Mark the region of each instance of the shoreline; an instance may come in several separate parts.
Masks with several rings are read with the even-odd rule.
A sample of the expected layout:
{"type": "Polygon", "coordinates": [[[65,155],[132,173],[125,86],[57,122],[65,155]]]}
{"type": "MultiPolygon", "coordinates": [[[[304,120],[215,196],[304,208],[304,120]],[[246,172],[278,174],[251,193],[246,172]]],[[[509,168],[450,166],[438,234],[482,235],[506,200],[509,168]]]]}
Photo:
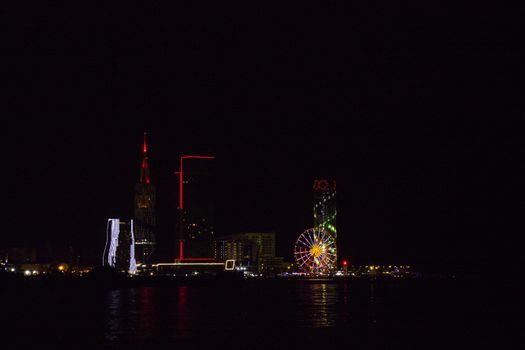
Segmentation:
{"type": "Polygon", "coordinates": [[[216,285],[225,286],[232,286],[266,284],[288,284],[292,285],[299,284],[352,284],[375,283],[383,284],[400,283],[415,283],[432,281],[436,282],[445,281],[451,282],[456,281],[460,282],[479,281],[475,277],[458,277],[446,275],[422,275],[399,278],[380,276],[375,277],[363,276],[325,277],[320,278],[314,277],[268,277],[246,278],[240,275],[180,276],[126,276],[122,275],[110,276],[49,276],[0,276],[0,282],[4,290],[23,288],[77,288],[111,289],[132,288],[153,287],[206,286],[216,285]]]}

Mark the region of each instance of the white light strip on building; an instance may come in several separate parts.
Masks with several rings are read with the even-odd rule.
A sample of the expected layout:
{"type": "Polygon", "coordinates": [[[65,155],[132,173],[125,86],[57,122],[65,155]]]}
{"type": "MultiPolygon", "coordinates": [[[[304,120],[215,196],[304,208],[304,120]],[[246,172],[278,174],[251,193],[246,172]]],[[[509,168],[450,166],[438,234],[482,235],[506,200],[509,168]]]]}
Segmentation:
{"type": "Polygon", "coordinates": [[[118,244],[118,240],[120,225],[120,220],[118,219],[109,219],[110,222],[111,220],[111,232],[110,245],[107,260],[108,265],[112,267],[115,267],[116,259],[116,255],[118,244]]]}
{"type": "Polygon", "coordinates": [[[130,219],[130,233],[131,237],[130,252],[130,261],[129,272],[134,274],[137,270],[136,262],[135,257],[135,248],[134,229],[134,221],[130,219]]]}
{"type": "Polygon", "coordinates": [[[102,266],[104,266],[106,265],[105,260],[106,252],[108,244],[108,236],[109,228],[108,228],[111,221],[111,219],[108,219],[106,230],[106,242],[104,248],[102,260],[102,266]]]}

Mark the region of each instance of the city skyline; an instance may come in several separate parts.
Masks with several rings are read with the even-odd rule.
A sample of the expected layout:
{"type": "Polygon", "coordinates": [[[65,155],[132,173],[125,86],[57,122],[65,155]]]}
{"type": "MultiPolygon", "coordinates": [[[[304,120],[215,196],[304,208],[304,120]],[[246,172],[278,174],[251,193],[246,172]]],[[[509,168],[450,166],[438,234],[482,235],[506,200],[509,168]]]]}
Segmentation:
{"type": "MultiPolygon", "coordinates": [[[[215,162],[219,168],[219,192],[224,196],[240,198],[240,202],[231,199],[225,202],[241,211],[244,215],[233,215],[223,208],[218,210],[221,214],[218,218],[222,235],[252,230],[269,230],[277,232],[278,252],[291,261],[291,252],[295,238],[305,228],[311,226],[311,184],[316,173],[321,173],[321,168],[308,169],[303,175],[298,174],[308,165],[301,161],[290,159],[291,164],[302,164],[302,168],[292,170],[291,174],[286,174],[269,179],[273,172],[259,168],[261,164],[267,164],[269,169],[276,167],[268,164],[275,162],[281,166],[286,166],[282,159],[276,161],[273,157],[262,158],[251,153],[251,157],[244,157],[242,162],[235,168],[239,176],[229,172],[235,164],[234,159],[224,152],[219,152],[215,162]],[[287,215],[276,220],[269,220],[267,213],[276,214],[271,208],[263,208],[282,197],[287,198],[287,215]],[[255,172],[246,177],[250,170],[255,172]],[[294,207],[290,208],[288,203],[293,203],[294,207]],[[250,193],[251,185],[255,188],[250,193]],[[258,209],[250,210],[254,206],[258,209]]],[[[348,181],[340,172],[351,170],[338,168],[338,188],[342,193],[342,241],[341,250],[344,258],[356,263],[397,261],[414,264],[414,252],[405,255],[403,251],[393,255],[377,252],[389,247],[372,245],[364,252],[362,246],[356,245],[352,246],[352,241],[363,241],[362,235],[369,234],[370,227],[378,223],[352,225],[350,220],[356,213],[371,209],[374,204],[371,200],[360,208],[355,204],[347,206],[353,192],[361,197],[389,195],[375,189],[367,193],[358,187],[364,179],[357,168],[354,174],[355,181],[348,181]],[[357,247],[363,251],[354,252],[357,247]]],[[[162,245],[171,247],[163,252],[166,257],[172,254],[172,248],[175,244],[176,226],[174,219],[178,197],[178,177],[172,173],[176,170],[179,156],[172,156],[161,146],[166,146],[165,134],[150,131],[150,147],[149,152],[154,154],[151,166],[162,190],[159,194],[159,210],[163,217],[162,236],[158,239],[164,241],[162,245]],[[167,160],[166,156],[172,159],[172,164],[161,164],[167,160]]],[[[113,182],[105,185],[113,188],[111,202],[113,206],[104,209],[106,218],[101,218],[101,222],[109,217],[130,217],[132,200],[130,187],[124,188],[125,183],[117,180],[126,173],[126,168],[131,170],[135,180],[141,156],[137,151],[136,143],[142,132],[135,132],[133,144],[123,146],[122,139],[111,145],[118,145],[118,158],[126,159],[127,164],[121,163],[113,170],[122,169],[119,173],[114,173],[113,182]]],[[[375,218],[383,220],[392,216],[387,211],[399,212],[399,208],[387,208],[375,218]]],[[[96,218],[91,225],[91,231],[86,230],[84,234],[100,234],[102,230],[94,225],[96,218]]],[[[322,171],[325,174],[331,171],[328,161],[324,161],[322,171]]],[[[91,237],[89,247],[98,253],[100,248],[92,243],[96,238],[91,237]]],[[[283,202],[272,205],[284,212],[283,202]]],[[[388,198],[380,198],[383,205],[388,203],[388,198]]],[[[89,205],[96,206],[96,202],[92,198],[89,205]]],[[[371,183],[377,183],[378,178],[374,178],[371,183]]],[[[85,237],[79,241],[88,241],[85,237]]],[[[114,154],[114,150],[106,149],[114,154]]]]}
{"type": "MultiPolygon", "coordinates": [[[[12,22],[13,34],[7,44],[9,91],[2,116],[6,121],[1,139],[6,171],[1,172],[8,202],[0,245],[36,246],[69,252],[71,246],[86,261],[98,262],[107,218],[131,217],[133,192],[141,157],[137,144],[145,130],[150,133],[150,168],[157,188],[158,240],[171,250],[158,253],[168,256],[175,245],[176,175],[180,155],[214,154],[220,203],[215,224],[217,235],[248,231],[276,231],[278,253],[291,261],[290,251],[297,236],[311,225],[311,182],[317,178],[336,178],[338,185],[338,239],[340,254],[352,263],[409,263],[436,269],[465,269],[474,272],[499,260],[515,267],[521,258],[511,238],[517,233],[523,177],[519,152],[523,147],[523,137],[512,124],[497,126],[491,121],[519,108],[522,92],[512,87],[519,75],[520,50],[509,44],[513,35],[473,35],[473,27],[454,17],[446,28],[433,16],[412,16],[390,3],[380,15],[374,6],[362,5],[365,16],[356,11],[334,23],[329,5],[318,13],[325,25],[317,26],[298,14],[310,11],[305,7],[283,9],[289,14],[273,25],[247,14],[229,22],[219,15],[198,17],[207,25],[202,26],[183,8],[159,17],[130,6],[124,12],[144,19],[141,26],[130,26],[115,17],[100,18],[102,28],[92,28],[90,11],[45,13],[41,24],[22,4],[16,9],[20,20],[12,22]],[[496,46],[509,48],[505,53],[489,50],[496,46]],[[71,18],[70,26],[56,18],[71,18]]],[[[501,20],[490,28],[506,29],[509,22],[501,20]]],[[[238,11],[252,13],[244,7],[238,11]]]]}
{"type": "Polygon", "coordinates": [[[3,18],[2,93],[0,134],[2,199],[0,222],[0,292],[7,304],[0,342],[6,349],[39,346],[127,349],[138,347],[209,349],[222,346],[273,349],[288,347],[397,349],[516,348],[523,324],[519,298],[524,260],[522,244],[525,183],[524,86],[523,12],[515,7],[435,1],[231,1],[47,2],[26,0],[7,3],[3,18]]]}

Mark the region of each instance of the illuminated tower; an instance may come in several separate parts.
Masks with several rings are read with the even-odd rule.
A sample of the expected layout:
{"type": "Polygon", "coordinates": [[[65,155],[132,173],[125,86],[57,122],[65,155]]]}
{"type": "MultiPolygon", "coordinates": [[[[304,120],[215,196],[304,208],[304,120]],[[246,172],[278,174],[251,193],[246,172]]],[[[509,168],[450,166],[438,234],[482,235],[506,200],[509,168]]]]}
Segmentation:
{"type": "MultiPolygon", "coordinates": [[[[313,209],[314,227],[323,229],[333,236],[337,248],[337,239],[336,218],[337,214],[336,203],[336,180],[319,179],[314,181],[313,189],[314,193],[314,204],[313,209]]],[[[337,262],[337,252],[336,254],[334,262],[337,262]]],[[[335,263],[333,267],[335,269],[335,263]]]]}
{"type": "Polygon", "coordinates": [[[180,171],[175,173],[179,175],[179,204],[178,211],[179,217],[178,232],[179,260],[200,258],[209,259],[213,256],[212,251],[214,233],[213,222],[214,203],[213,168],[213,156],[182,156],[180,159],[180,171]]]}
{"type": "Polygon", "coordinates": [[[149,169],[146,136],[144,132],[144,138],[142,154],[142,159],[140,177],[140,182],[135,185],[134,190],[134,210],[135,232],[135,240],[136,252],[135,256],[137,263],[149,263],[155,247],[155,229],[156,223],[155,208],[156,192],[155,188],[150,181],[150,171],[149,169]]]}

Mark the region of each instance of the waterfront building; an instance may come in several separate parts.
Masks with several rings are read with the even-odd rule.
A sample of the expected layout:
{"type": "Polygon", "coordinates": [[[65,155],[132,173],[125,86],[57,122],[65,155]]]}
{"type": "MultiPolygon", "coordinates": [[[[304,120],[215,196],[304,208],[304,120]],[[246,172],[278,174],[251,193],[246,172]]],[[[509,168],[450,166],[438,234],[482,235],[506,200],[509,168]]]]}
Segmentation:
{"type": "Polygon", "coordinates": [[[218,260],[223,261],[231,259],[236,261],[236,265],[251,266],[254,272],[267,272],[281,269],[283,266],[283,257],[276,257],[275,244],[275,232],[248,232],[229,235],[217,238],[214,242],[214,258],[218,260]]]}
{"type": "Polygon", "coordinates": [[[313,206],[313,214],[314,228],[321,229],[331,235],[336,247],[335,258],[330,269],[336,268],[337,258],[337,229],[336,220],[337,216],[336,195],[336,181],[327,179],[318,179],[314,181],[313,190],[314,205],[313,206]]]}
{"type": "Polygon", "coordinates": [[[277,273],[285,271],[289,265],[289,263],[285,262],[283,257],[277,257],[273,256],[275,257],[265,257],[261,258],[261,259],[259,267],[259,271],[268,274],[277,274],[277,273]]]}
{"type": "Polygon", "coordinates": [[[258,257],[262,258],[267,257],[275,257],[276,253],[275,248],[275,232],[249,232],[247,233],[241,233],[241,237],[248,240],[255,242],[256,248],[254,254],[258,257]]]}
{"type": "Polygon", "coordinates": [[[238,263],[244,262],[246,263],[250,261],[252,254],[254,245],[253,241],[238,239],[218,238],[214,240],[213,249],[213,256],[216,260],[223,261],[230,260],[234,260],[238,263]]]}
{"type": "Polygon", "coordinates": [[[136,253],[135,255],[138,263],[145,264],[150,262],[155,249],[156,239],[155,235],[156,219],[155,209],[156,199],[156,188],[151,184],[148,153],[147,146],[146,133],[144,133],[141,168],[140,173],[140,179],[134,188],[134,228],[136,253]]]}
{"type": "Polygon", "coordinates": [[[127,221],[116,218],[108,219],[106,231],[106,242],[103,254],[102,265],[112,267],[122,272],[136,272],[135,248],[134,229],[134,221],[132,220],[127,221]]]}
{"type": "Polygon", "coordinates": [[[213,254],[214,220],[214,190],[213,161],[214,157],[208,156],[183,156],[180,161],[179,182],[179,203],[178,210],[179,218],[178,231],[179,259],[211,258],[213,254]]]}

